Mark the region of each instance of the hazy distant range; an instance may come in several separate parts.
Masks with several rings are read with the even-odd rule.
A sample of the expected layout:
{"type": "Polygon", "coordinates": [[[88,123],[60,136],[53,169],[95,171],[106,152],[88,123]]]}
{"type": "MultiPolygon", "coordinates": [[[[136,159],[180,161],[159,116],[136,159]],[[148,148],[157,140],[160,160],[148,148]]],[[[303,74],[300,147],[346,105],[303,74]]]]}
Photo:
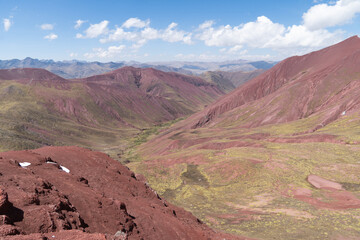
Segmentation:
{"type": "Polygon", "coordinates": [[[199,75],[208,71],[216,71],[239,72],[237,71],[250,72],[259,69],[268,69],[275,65],[278,62],[268,61],[253,61],[239,60],[219,62],[183,62],[179,61],[167,62],[155,62],[143,63],[131,61],[132,62],[109,62],[105,63],[99,62],[90,62],[74,60],[68,61],[64,61],[42,60],[30,58],[29,57],[22,60],[17,59],[7,60],[0,60],[0,69],[23,68],[42,68],[47,70],[64,78],[70,79],[75,78],[81,78],[104,73],[126,66],[131,66],[141,68],[153,68],[167,72],[174,72],[192,75],[199,75]]]}

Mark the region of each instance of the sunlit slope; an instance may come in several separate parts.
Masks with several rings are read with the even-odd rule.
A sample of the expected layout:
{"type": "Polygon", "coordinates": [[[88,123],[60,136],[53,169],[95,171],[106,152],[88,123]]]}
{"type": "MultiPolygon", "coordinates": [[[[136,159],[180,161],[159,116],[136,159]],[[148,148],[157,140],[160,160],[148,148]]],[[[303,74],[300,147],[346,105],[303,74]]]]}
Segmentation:
{"type": "Polygon", "coordinates": [[[145,175],[151,186],[167,199],[189,210],[213,227],[237,234],[260,239],[355,239],[360,237],[360,145],[359,72],[360,38],[353,37],[337,45],[300,57],[295,57],[285,60],[262,75],[252,80],[202,111],[150,137],[148,142],[141,145],[131,152],[129,158],[133,161],[128,166],[136,172],[145,175]]]}
{"type": "Polygon", "coordinates": [[[142,129],[190,114],[201,109],[207,104],[212,102],[223,93],[214,85],[210,84],[199,78],[194,78],[179,74],[167,73],[151,69],[123,68],[110,73],[91,77],[86,79],[66,80],[42,69],[22,69],[0,70],[0,100],[1,144],[0,150],[13,150],[33,148],[45,145],[76,145],[95,148],[115,155],[121,152],[128,139],[142,129]]]}

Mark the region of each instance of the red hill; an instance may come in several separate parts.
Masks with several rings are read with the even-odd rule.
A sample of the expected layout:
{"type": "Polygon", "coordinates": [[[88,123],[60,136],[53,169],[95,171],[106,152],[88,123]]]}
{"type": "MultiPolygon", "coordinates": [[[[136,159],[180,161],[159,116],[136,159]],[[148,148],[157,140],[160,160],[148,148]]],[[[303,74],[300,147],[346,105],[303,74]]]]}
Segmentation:
{"type": "Polygon", "coordinates": [[[0,153],[0,183],[2,187],[0,191],[0,214],[2,218],[0,225],[0,237],[7,236],[8,239],[42,239],[46,236],[50,238],[63,239],[106,239],[147,239],[240,239],[229,235],[214,232],[191,214],[182,209],[171,204],[162,199],[143,181],[138,180],[132,172],[118,162],[101,153],[75,147],[48,147],[29,151],[0,153]],[[12,238],[8,235],[17,235],[12,238]],[[116,234],[117,238],[112,238],[116,234]]]}
{"type": "Polygon", "coordinates": [[[15,69],[1,69],[0,72],[0,80],[15,80],[25,84],[35,84],[40,83],[44,85],[45,84],[50,87],[53,86],[61,86],[65,87],[66,86],[68,82],[67,80],[52,73],[44,69],[30,68],[19,68],[15,69]]]}
{"type": "Polygon", "coordinates": [[[215,124],[220,121],[219,116],[231,111],[227,117],[238,118],[234,115],[241,115],[248,110],[247,114],[253,114],[254,117],[244,125],[249,126],[257,126],[272,123],[278,123],[290,121],[306,117],[322,111],[326,111],[321,118],[321,124],[325,125],[339,117],[342,112],[347,111],[352,111],[358,108],[359,100],[357,96],[359,88],[359,73],[358,66],[360,63],[360,40],[356,35],[344,41],[330,47],[302,56],[297,56],[291,57],[281,62],[266,72],[245,84],[212,105],[208,109],[203,112],[203,116],[192,126],[198,127],[208,124],[215,124]]]}
{"type": "Polygon", "coordinates": [[[46,145],[77,145],[95,148],[99,150],[112,149],[114,158],[119,152],[119,146],[123,147],[128,140],[142,129],[149,128],[155,125],[186,116],[203,109],[205,105],[212,103],[220,96],[224,94],[218,87],[197,77],[159,71],[150,68],[144,69],[125,67],[112,72],[81,79],[66,80],[42,69],[20,69],[0,70],[0,103],[1,128],[10,139],[0,138],[0,150],[19,150],[40,147],[46,145]]]}

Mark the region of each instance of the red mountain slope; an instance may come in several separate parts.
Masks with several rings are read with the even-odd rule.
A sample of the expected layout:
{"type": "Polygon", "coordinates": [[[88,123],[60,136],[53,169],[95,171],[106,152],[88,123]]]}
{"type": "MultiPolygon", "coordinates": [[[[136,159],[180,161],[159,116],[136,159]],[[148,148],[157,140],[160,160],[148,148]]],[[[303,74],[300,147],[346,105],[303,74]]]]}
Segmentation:
{"type": "Polygon", "coordinates": [[[198,77],[190,76],[174,73],[168,73],[149,68],[143,69],[129,67],[125,67],[105,74],[98,75],[79,80],[86,85],[87,90],[97,104],[109,114],[116,118],[123,118],[132,124],[142,121],[155,123],[174,119],[194,112],[200,110],[203,106],[212,102],[224,93],[219,88],[214,85],[209,83],[198,77]],[[121,103],[121,111],[116,111],[110,106],[121,103]],[[126,111],[132,112],[132,114],[124,115],[126,111]]]}
{"type": "Polygon", "coordinates": [[[246,112],[255,116],[244,125],[249,126],[257,126],[272,123],[278,123],[290,121],[306,117],[318,112],[325,111],[319,123],[324,125],[338,118],[343,111],[351,111],[359,107],[360,100],[357,96],[359,87],[360,71],[358,67],[360,60],[360,40],[356,35],[344,41],[330,47],[302,56],[297,56],[289,58],[281,62],[263,74],[248,82],[212,105],[205,111],[198,121],[193,124],[194,128],[209,124],[216,124],[220,119],[216,120],[219,116],[227,112],[238,112],[233,114],[232,119],[238,117],[246,112]],[[242,109],[240,113],[236,109],[242,109]]]}
{"type": "Polygon", "coordinates": [[[48,87],[52,87],[52,86],[65,88],[68,87],[69,83],[67,80],[52,73],[48,71],[43,69],[25,68],[19,68],[17,69],[0,69],[0,80],[15,80],[22,83],[27,84],[39,84],[45,85],[48,87]]]}
{"type": "Polygon", "coordinates": [[[1,134],[6,137],[0,138],[0,150],[18,150],[35,148],[47,145],[76,145],[95,148],[99,150],[110,149],[112,156],[116,156],[119,146],[124,146],[126,140],[132,137],[142,129],[186,116],[202,109],[207,105],[213,102],[224,93],[216,86],[196,77],[173,73],[167,73],[152,69],[140,69],[129,67],[125,67],[112,72],[83,79],[66,80],[42,69],[22,69],[0,70],[0,122],[1,134]]]}
{"type": "Polygon", "coordinates": [[[0,225],[0,237],[8,236],[9,239],[28,239],[45,236],[60,239],[104,239],[117,233],[118,237],[114,239],[236,239],[229,235],[214,232],[188,212],[169,203],[159,197],[145,182],[138,180],[132,172],[118,162],[110,158],[105,154],[76,147],[46,147],[30,151],[10,152],[0,153],[0,214],[2,218],[0,225]],[[81,231],[100,234],[86,234],[81,231]],[[71,230],[69,233],[61,230],[71,230]],[[18,235],[13,238],[9,235],[18,235]]]}

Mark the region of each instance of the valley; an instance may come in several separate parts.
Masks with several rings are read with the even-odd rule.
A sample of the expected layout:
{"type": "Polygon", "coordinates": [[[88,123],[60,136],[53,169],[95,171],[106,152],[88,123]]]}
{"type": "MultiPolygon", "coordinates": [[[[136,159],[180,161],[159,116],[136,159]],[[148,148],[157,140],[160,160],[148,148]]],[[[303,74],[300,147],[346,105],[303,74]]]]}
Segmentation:
{"type": "Polygon", "coordinates": [[[139,69],[127,67],[112,72],[83,79],[66,80],[45,70],[39,69],[22,69],[0,70],[1,133],[0,144],[0,150],[18,150],[35,148],[46,145],[77,145],[103,151],[116,158],[118,153],[127,146],[128,140],[136,135],[143,129],[188,115],[201,109],[204,105],[209,104],[224,93],[216,86],[199,78],[173,73],[167,73],[152,69],[139,69]]]}
{"type": "Polygon", "coordinates": [[[134,0],[82,1],[43,1],[0,1],[0,240],[319,240],[360,240],[360,0],[256,1],[155,1],[134,0]]]}
{"type": "Polygon", "coordinates": [[[146,142],[130,152],[138,157],[127,164],[133,171],[143,174],[150,184],[159,194],[175,204],[181,206],[190,211],[211,226],[227,232],[257,239],[357,239],[359,235],[360,193],[358,173],[360,169],[359,158],[359,86],[360,73],[357,67],[359,60],[360,39],[355,36],[343,42],[325,49],[302,56],[286,59],[263,74],[251,80],[198,113],[165,129],[150,137],[146,142]]]}
{"type": "MultiPolygon", "coordinates": [[[[304,55],[289,57],[272,67],[273,62],[253,62],[240,60],[231,62],[179,62],[144,64],[137,67],[112,64],[83,63],[80,74],[73,73],[73,66],[60,76],[41,68],[13,68],[0,70],[0,213],[4,219],[0,226],[0,236],[8,239],[47,238],[51,232],[63,239],[292,239],[358,239],[360,235],[360,130],[360,37],[354,36],[339,43],[304,55]],[[49,218],[33,215],[33,211],[40,211],[49,218]],[[61,76],[78,76],[78,78],[65,78],[61,76]]],[[[26,59],[0,62],[12,66],[22,64],[46,66],[55,72],[71,63],[26,59]]]]}

